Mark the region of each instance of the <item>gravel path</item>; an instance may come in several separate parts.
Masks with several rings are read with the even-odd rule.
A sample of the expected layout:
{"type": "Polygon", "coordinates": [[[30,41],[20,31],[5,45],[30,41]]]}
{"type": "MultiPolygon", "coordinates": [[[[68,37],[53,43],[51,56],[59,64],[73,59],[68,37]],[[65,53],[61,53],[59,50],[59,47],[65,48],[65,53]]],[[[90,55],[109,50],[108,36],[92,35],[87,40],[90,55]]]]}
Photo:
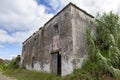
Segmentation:
{"type": "Polygon", "coordinates": [[[14,80],[16,79],[12,79],[8,77],[7,77],[0,72],[0,80],[14,80]]]}

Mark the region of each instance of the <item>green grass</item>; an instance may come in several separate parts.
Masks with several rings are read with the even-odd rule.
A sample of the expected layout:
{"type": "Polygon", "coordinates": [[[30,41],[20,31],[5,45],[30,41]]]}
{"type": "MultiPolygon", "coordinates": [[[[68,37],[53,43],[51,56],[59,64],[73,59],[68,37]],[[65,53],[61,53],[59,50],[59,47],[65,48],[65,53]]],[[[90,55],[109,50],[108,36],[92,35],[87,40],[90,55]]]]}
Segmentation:
{"type": "Polygon", "coordinates": [[[3,71],[4,74],[11,77],[16,78],[18,80],[99,80],[98,77],[99,79],[98,75],[100,73],[96,71],[98,71],[98,66],[96,64],[98,63],[94,62],[88,61],[83,65],[84,66],[80,69],[73,70],[75,71],[71,74],[61,78],[61,77],[48,73],[42,72],[33,71],[24,69],[10,69],[3,71]]]}
{"type": "Polygon", "coordinates": [[[3,72],[5,75],[15,78],[18,80],[61,80],[63,79],[59,77],[52,74],[47,73],[43,72],[39,72],[33,71],[22,69],[10,69],[12,70],[7,70],[3,72]]]}
{"type": "Polygon", "coordinates": [[[101,70],[98,64],[99,64],[98,62],[89,60],[87,61],[86,61],[84,65],[83,65],[81,69],[78,69],[74,70],[74,72],[72,74],[62,77],[57,76],[53,74],[42,72],[33,71],[24,69],[17,68],[19,69],[12,69],[14,68],[10,69],[6,69],[6,68],[2,70],[4,75],[12,77],[18,80],[106,80],[108,79],[103,79],[102,76],[105,75],[106,77],[110,77],[108,76],[110,75],[106,76],[106,73],[102,73],[105,72],[101,70]]]}

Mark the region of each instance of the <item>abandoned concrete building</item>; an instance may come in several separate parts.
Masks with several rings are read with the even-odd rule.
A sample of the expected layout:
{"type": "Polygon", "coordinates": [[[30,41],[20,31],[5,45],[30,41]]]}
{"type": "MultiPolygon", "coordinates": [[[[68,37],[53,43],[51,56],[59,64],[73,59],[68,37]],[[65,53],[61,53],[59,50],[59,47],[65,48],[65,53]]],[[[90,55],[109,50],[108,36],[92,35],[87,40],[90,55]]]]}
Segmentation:
{"type": "Polygon", "coordinates": [[[71,3],[70,3],[65,7],[52,18],[46,23],[45,23],[43,27],[42,27],[36,32],[26,40],[23,43],[22,53],[21,62],[27,69],[39,71],[44,71],[49,73],[53,73],[59,75],[64,76],[73,72],[74,69],[79,68],[83,65],[82,64],[88,55],[86,35],[86,28],[92,19],[93,21],[94,19],[94,17],[86,12],[75,5],[71,3]]]}

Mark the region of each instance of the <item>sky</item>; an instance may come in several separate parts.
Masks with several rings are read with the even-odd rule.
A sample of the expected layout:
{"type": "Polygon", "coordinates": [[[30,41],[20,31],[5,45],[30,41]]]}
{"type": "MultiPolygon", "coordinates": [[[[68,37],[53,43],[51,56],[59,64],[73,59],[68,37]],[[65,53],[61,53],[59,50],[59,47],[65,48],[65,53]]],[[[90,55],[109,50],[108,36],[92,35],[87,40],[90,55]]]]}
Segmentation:
{"type": "Polygon", "coordinates": [[[11,59],[15,57],[19,54],[21,54],[22,50],[22,42],[25,40],[36,31],[41,27],[51,18],[56,14],[64,7],[70,2],[71,2],[79,7],[84,10],[91,14],[91,15],[96,16],[96,15],[98,12],[101,13],[105,12],[108,13],[109,11],[113,11],[115,13],[120,14],[120,0],[0,0],[0,58],[7,59],[11,59]]]}

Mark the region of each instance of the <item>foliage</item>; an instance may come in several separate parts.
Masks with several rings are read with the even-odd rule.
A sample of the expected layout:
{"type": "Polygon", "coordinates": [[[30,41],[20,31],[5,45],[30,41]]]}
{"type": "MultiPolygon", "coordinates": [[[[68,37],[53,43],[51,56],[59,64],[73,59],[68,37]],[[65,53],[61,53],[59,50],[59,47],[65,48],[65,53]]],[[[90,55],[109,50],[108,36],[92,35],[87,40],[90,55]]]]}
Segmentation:
{"type": "Polygon", "coordinates": [[[0,65],[4,65],[4,60],[2,59],[0,59],[0,65]]]}
{"type": "Polygon", "coordinates": [[[10,63],[12,61],[10,60],[5,59],[4,61],[4,65],[6,65],[10,63]]]}
{"type": "Polygon", "coordinates": [[[10,63],[3,66],[3,70],[14,69],[20,68],[19,67],[20,59],[20,55],[19,55],[14,59],[12,59],[12,61],[10,63]]]}
{"type": "Polygon", "coordinates": [[[119,71],[120,65],[120,44],[119,46],[120,40],[120,20],[118,15],[111,12],[108,14],[104,13],[102,16],[98,15],[95,21],[96,25],[96,32],[94,35],[93,32],[91,30],[92,26],[89,27],[87,31],[88,44],[89,50],[90,59],[93,61],[95,61],[99,63],[100,68],[98,68],[104,72],[102,73],[108,73],[117,78],[118,79],[120,79],[120,69],[119,71]]]}
{"type": "Polygon", "coordinates": [[[73,73],[68,76],[64,77],[65,80],[99,80],[100,79],[99,74],[103,71],[99,70],[99,66],[95,64],[99,64],[96,62],[94,62],[90,60],[88,60],[82,67],[81,69],[75,69],[73,73]]]}

